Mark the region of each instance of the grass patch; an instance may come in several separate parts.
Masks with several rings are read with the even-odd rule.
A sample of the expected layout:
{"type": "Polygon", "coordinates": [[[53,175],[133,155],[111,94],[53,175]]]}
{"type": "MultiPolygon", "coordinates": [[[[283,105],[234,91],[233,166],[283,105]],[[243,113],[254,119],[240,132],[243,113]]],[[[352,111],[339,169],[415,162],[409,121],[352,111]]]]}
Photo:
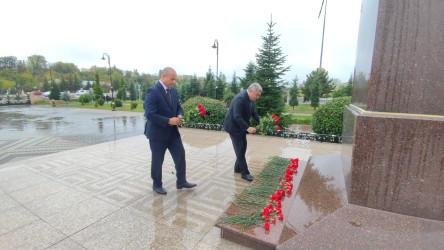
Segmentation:
{"type": "MultiPolygon", "coordinates": [[[[81,108],[86,108],[97,109],[108,110],[112,110],[111,103],[111,102],[106,103],[102,106],[98,106],[97,108],[93,102],[82,105],[80,102],[76,101],[71,101],[67,103],[65,101],[63,104],[61,103],[56,104],[56,107],[60,107],[81,108]]],[[[138,105],[136,109],[131,109],[131,101],[122,101],[123,105],[122,107],[116,107],[117,112],[118,111],[125,111],[140,112],[144,112],[143,105],[143,101],[138,100],[140,101],[135,101],[139,104],[138,105]]],[[[52,104],[42,103],[37,104],[40,105],[50,105],[52,104]]]]}
{"type": "Polygon", "coordinates": [[[299,105],[294,107],[294,110],[290,105],[286,105],[285,108],[284,113],[296,113],[313,114],[315,110],[314,109],[310,104],[299,104],[299,105]]]}

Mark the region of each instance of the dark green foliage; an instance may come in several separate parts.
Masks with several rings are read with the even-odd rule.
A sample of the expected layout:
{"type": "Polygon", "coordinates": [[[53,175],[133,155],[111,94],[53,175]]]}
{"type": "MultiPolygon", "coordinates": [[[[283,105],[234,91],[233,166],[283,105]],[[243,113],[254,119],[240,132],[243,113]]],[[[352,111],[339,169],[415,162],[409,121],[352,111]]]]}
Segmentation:
{"type": "Polygon", "coordinates": [[[256,66],[253,62],[249,62],[247,66],[244,70],[245,73],[245,77],[240,79],[240,87],[243,89],[247,89],[251,83],[257,82],[256,72],[257,70],[257,64],[256,66]]]}
{"type": "Polygon", "coordinates": [[[345,96],[352,96],[352,87],[353,79],[351,76],[346,86],[340,86],[337,90],[333,92],[333,98],[345,96]]]}
{"type": "Polygon", "coordinates": [[[122,107],[123,105],[122,101],[118,99],[115,99],[114,102],[117,108],[118,107],[122,107]]]}
{"type": "Polygon", "coordinates": [[[61,95],[61,99],[67,102],[70,100],[70,96],[67,92],[63,92],[61,95]]]}
{"type": "Polygon", "coordinates": [[[123,77],[121,77],[119,85],[119,88],[117,92],[116,97],[124,101],[127,100],[127,97],[126,84],[123,77]]]}
{"type": "Polygon", "coordinates": [[[95,99],[101,98],[102,94],[103,94],[103,90],[100,85],[100,80],[98,72],[96,70],[95,76],[95,80],[93,84],[94,99],[97,100],[95,99]]]}
{"type": "Polygon", "coordinates": [[[266,115],[261,117],[260,122],[256,127],[258,133],[262,135],[266,135],[276,131],[277,131],[279,127],[279,131],[280,130],[285,128],[281,127],[280,120],[278,125],[275,119],[270,114],[266,114],[266,115]]]}
{"type": "Polygon", "coordinates": [[[276,24],[271,20],[268,26],[267,35],[261,39],[263,39],[263,44],[259,51],[256,55],[257,67],[256,75],[258,83],[262,86],[263,91],[261,97],[256,101],[255,106],[260,115],[264,115],[267,113],[273,113],[279,116],[283,111],[285,107],[283,98],[284,88],[283,86],[284,82],[281,78],[288,71],[290,67],[285,67],[283,66],[286,61],[286,57],[279,46],[279,35],[275,35],[273,31],[273,26],[276,24]]]}
{"type": "Polygon", "coordinates": [[[210,98],[197,96],[189,99],[182,106],[184,113],[184,119],[187,124],[197,123],[218,124],[222,125],[225,118],[226,113],[228,109],[224,103],[220,101],[216,100],[210,98]],[[199,111],[197,107],[198,103],[202,105],[206,112],[205,116],[201,117],[199,111]]]}
{"type": "Polygon", "coordinates": [[[130,100],[135,101],[137,99],[136,90],[134,83],[130,83],[129,88],[130,97],[129,98],[130,100]]]}
{"type": "Polygon", "coordinates": [[[213,73],[212,72],[210,67],[206,74],[202,91],[202,96],[204,96],[215,99],[216,95],[216,85],[213,73]]]}
{"type": "Polygon", "coordinates": [[[293,81],[293,86],[290,90],[289,93],[290,96],[289,105],[293,107],[294,110],[294,107],[299,105],[298,101],[297,97],[298,99],[299,90],[297,82],[298,81],[297,76],[293,81]]]}
{"type": "Polygon", "coordinates": [[[315,109],[319,106],[320,102],[320,98],[321,88],[318,76],[315,76],[313,79],[313,84],[310,85],[310,102],[311,106],[315,109]]]}
{"type": "MultiPolygon", "coordinates": [[[[231,93],[233,93],[235,95],[240,92],[239,85],[238,87],[236,73],[235,74],[234,72],[233,77],[230,87],[231,93]]],[[[225,100],[225,97],[224,98],[225,100]]]]}
{"type": "Polygon", "coordinates": [[[138,104],[137,102],[133,101],[131,103],[131,108],[132,110],[137,108],[138,104]]]}
{"type": "Polygon", "coordinates": [[[88,103],[92,101],[92,96],[89,94],[82,94],[78,99],[79,102],[83,104],[82,105],[85,103],[88,103]]]}
{"type": "Polygon", "coordinates": [[[319,97],[324,97],[332,91],[335,87],[333,83],[333,79],[330,79],[326,70],[322,68],[318,68],[318,69],[312,71],[307,77],[304,88],[303,87],[302,92],[304,95],[304,102],[311,100],[311,91],[314,90],[313,84],[317,84],[319,89],[314,91],[319,91],[319,97]]]}
{"type": "Polygon", "coordinates": [[[342,136],[343,117],[344,107],[350,104],[351,100],[351,97],[339,97],[333,99],[325,104],[321,105],[313,114],[312,128],[315,133],[342,136]]]}
{"type": "Polygon", "coordinates": [[[103,106],[105,102],[106,101],[102,98],[101,98],[97,99],[97,101],[99,106],[103,106]]]}
{"type": "Polygon", "coordinates": [[[218,77],[216,81],[216,94],[215,99],[219,100],[223,100],[224,98],[224,93],[226,86],[225,80],[224,82],[225,77],[218,77]]]}
{"type": "Polygon", "coordinates": [[[51,84],[51,89],[50,93],[48,97],[50,99],[56,100],[60,100],[60,91],[58,85],[54,83],[55,84],[51,84]]]}

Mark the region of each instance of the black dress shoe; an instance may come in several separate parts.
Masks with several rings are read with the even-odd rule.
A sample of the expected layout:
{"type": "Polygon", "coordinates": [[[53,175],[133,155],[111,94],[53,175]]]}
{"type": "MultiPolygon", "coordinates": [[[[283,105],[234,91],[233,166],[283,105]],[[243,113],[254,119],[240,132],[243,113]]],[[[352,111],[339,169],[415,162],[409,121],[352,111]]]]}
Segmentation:
{"type": "Polygon", "coordinates": [[[250,182],[253,181],[254,177],[252,175],[246,174],[248,175],[241,175],[241,178],[245,180],[250,181],[250,182]]]}
{"type": "Polygon", "coordinates": [[[166,195],[167,193],[167,191],[162,187],[153,187],[153,190],[159,194],[166,195]]]}
{"type": "Polygon", "coordinates": [[[192,188],[196,186],[197,186],[197,184],[189,183],[187,182],[183,184],[178,184],[176,185],[177,189],[188,188],[192,188]]]}

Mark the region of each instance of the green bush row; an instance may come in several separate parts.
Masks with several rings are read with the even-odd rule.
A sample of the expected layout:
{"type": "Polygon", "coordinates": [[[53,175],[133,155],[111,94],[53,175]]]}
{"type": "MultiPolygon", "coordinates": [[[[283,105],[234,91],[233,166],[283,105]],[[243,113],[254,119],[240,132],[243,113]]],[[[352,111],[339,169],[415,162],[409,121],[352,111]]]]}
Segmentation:
{"type": "Polygon", "coordinates": [[[342,135],[343,117],[344,107],[351,103],[351,97],[347,96],[348,97],[342,97],[334,98],[330,101],[324,104],[319,106],[316,110],[313,115],[312,128],[314,132],[318,134],[337,135],[339,136],[342,135]]]}

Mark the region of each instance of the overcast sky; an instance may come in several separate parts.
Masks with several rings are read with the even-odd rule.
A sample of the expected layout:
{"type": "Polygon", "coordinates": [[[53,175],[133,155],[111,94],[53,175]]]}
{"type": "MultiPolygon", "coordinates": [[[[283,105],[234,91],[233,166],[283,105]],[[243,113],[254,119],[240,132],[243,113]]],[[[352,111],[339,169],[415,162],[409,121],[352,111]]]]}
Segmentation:
{"type": "MultiPolygon", "coordinates": [[[[12,0],[0,2],[2,17],[0,48],[0,56],[15,56],[21,60],[26,60],[28,56],[36,54],[44,56],[49,63],[62,62],[73,63],[80,68],[88,68],[94,65],[102,67],[108,66],[107,61],[100,60],[104,51],[110,55],[111,65],[123,70],[137,70],[141,73],[157,74],[158,70],[168,66],[174,67],[179,75],[191,75],[204,76],[210,67],[215,75],[216,69],[216,49],[211,48],[216,38],[219,43],[219,73],[225,74],[230,81],[234,72],[239,77],[243,77],[245,68],[250,61],[255,62],[255,56],[263,42],[262,36],[266,36],[271,17],[276,24],[273,29],[276,35],[280,35],[279,45],[287,59],[285,66],[291,66],[284,79],[290,81],[297,76],[301,84],[309,73],[319,67],[321,48],[323,20],[323,14],[318,18],[322,0],[277,0],[273,1],[255,0],[225,0],[221,1],[201,0],[142,1],[132,0],[119,1],[105,0],[50,1],[46,0],[12,0]]],[[[361,0],[328,0],[322,65],[329,73],[330,77],[346,82],[353,73],[354,68],[361,4],[361,0]]]]}

